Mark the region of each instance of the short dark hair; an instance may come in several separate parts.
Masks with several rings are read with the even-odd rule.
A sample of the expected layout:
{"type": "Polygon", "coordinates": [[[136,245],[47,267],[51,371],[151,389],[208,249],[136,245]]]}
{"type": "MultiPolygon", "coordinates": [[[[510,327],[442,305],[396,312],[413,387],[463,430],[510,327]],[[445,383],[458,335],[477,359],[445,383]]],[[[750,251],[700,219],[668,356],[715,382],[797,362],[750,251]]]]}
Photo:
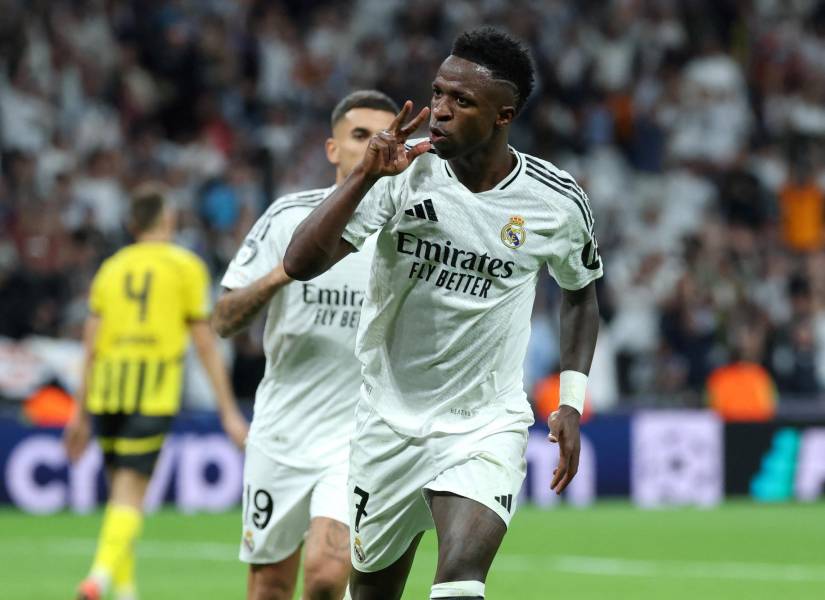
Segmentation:
{"type": "Polygon", "coordinates": [[[478,64],[490,70],[494,78],[504,80],[513,84],[516,89],[516,111],[519,112],[524,106],[534,87],[535,77],[533,63],[528,49],[517,39],[493,27],[485,27],[480,29],[464,32],[455,39],[451,53],[452,55],[478,64]]]}
{"type": "Polygon", "coordinates": [[[134,235],[139,235],[151,229],[157,224],[166,204],[164,190],[159,184],[148,183],[140,186],[133,192],[130,204],[128,225],[134,235]]]}
{"type": "Polygon", "coordinates": [[[331,114],[331,127],[334,128],[347,112],[356,108],[364,108],[385,111],[396,115],[400,110],[399,106],[387,95],[377,90],[359,90],[351,93],[338,102],[331,114]]]}

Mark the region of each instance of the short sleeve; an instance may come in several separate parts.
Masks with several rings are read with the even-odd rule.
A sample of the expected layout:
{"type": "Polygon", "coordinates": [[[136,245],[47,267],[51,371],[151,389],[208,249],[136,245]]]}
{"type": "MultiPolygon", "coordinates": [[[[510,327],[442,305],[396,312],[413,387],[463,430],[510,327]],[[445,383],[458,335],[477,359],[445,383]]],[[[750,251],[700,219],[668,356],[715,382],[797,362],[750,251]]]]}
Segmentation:
{"type": "Polygon", "coordinates": [[[564,237],[553,247],[556,251],[551,253],[547,260],[550,273],[562,288],[568,290],[580,290],[603,275],[602,261],[600,255],[597,241],[593,232],[593,217],[586,202],[573,206],[568,204],[569,209],[565,227],[557,234],[564,237]]]}
{"type": "Polygon", "coordinates": [[[203,261],[196,257],[192,257],[192,260],[188,262],[186,273],[185,289],[184,290],[185,304],[184,308],[186,319],[190,321],[195,321],[207,319],[209,315],[209,291],[210,279],[207,268],[203,261]]]}
{"type": "Polygon", "coordinates": [[[307,208],[288,208],[277,210],[273,208],[262,215],[250,231],[231,262],[221,282],[221,286],[228,289],[236,289],[245,287],[268,273],[280,263],[294,231],[307,214],[307,208]]]}
{"type": "Polygon", "coordinates": [[[378,180],[361,201],[355,212],[345,228],[342,237],[360,251],[366,239],[385,225],[397,213],[398,200],[395,196],[395,190],[399,188],[397,180],[404,174],[393,177],[384,177],[378,180]]]}
{"type": "Polygon", "coordinates": [[[101,315],[106,304],[105,299],[105,279],[106,265],[105,261],[93,278],[90,289],[89,298],[89,309],[92,314],[97,315],[101,315]]]}

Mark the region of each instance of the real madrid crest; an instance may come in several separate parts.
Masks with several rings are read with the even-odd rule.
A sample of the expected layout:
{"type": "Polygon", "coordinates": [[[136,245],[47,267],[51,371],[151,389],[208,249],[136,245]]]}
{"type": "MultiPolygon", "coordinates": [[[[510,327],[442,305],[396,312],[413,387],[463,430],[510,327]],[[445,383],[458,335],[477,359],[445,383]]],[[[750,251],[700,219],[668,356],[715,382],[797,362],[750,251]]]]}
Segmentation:
{"type": "Polygon", "coordinates": [[[506,246],[512,249],[517,249],[524,245],[526,238],[526,230],[524,227],[524,219],[519,216],[512,216],[508,224],[503,227],[501,231],[501,240],[506,246]]]}
{"type": "Polygon", "coordinates": [[[243,538],[243,542],[249,552],[254,552],[255,546],[254,537],[252,531],[247,529],[244,534],[243,538]]]}
{"type": "Polygon", "coordinates": [[[360,536],[356,535],[354,539],[353,547],[356,557],[359,562],[363,562],[367,559],[364,551],[362,542],[360,536]]]}

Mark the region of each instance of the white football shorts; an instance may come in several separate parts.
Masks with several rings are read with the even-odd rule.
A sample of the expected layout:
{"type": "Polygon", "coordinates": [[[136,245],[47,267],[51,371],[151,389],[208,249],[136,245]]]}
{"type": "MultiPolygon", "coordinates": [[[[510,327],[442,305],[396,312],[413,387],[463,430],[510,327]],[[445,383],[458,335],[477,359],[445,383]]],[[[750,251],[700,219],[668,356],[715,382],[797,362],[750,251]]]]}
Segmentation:
{"type": "Polygon", "coordinates": [[[348,494],[352,565],[360,572],[373,572],[386,568],[399,559],[418,533],[435,527],[425,495],[426,490],[448,492],[474,500],[491,509],[509,526],[526,473],[525,453],[529,426],[533,420],[531,415],[507,413],[503,418],[472,432],[456,434],[434,434],[421,438],[399,435],[367,405],[361,402],[356,411],[356,432],[351,444],[348,494]]]}
{"type": "Polygon", "coordinates": [[[346,491],[348,466],[346,461],[319,469],[300,469],[284,465],[272,459],[254,445],[248,443],[245,456],[242,513],[242,535],[239,558],[243,562],[253,564],[267,564],[276,563],[290,556],[300,547],[309,528],[311,518],[326,517],[348,524],[347,496],[346,491]]]}

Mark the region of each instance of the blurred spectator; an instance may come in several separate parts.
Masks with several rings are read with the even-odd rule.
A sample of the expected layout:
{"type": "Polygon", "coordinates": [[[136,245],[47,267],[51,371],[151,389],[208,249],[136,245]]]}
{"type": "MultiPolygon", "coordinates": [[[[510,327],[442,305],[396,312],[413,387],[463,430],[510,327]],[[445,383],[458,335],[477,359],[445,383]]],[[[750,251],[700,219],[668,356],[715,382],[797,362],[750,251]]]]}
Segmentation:
{"type": "Polygon", "coordinates": [[[48,385],[38,390],[24,402],[23,411],[26,418],[31,424],[40,427],[65,427],[75,409],[75,403],[73,399],[65,390],[53,385],[48,385]]]}
{"type": "Polygon", "coordinates": [[[790,178],[780,191],[780,210],[783,240],[790,249],[800,252],[809,252],[821,249],[824,241],[823,232],[825,225],[825,197],[817,182],[813,179],[811,167],[803,160],[792,165],[790,178]]]}
{"type": "Polygon", "coordinates": [[[790,281],[788,292],[790,298],[791,312],[789,320],[773,332],[773,347],[770,359],[770,366],[781,392],[795,398],[810,399],[815,397],[821,388],[817,372],[817,349],[814,327],[816,308],[812,291],[807,279],[795,275],[790,281]]]}
{"type": "Polygon", "coordinates": [[[774,384],[767,370],[759,364],[744,362],[739,362],[718,368],[710,375],[708,382],[708,393],[711,407],[726,421],[745,422],[756,422],[772,420],[776,412],[776,397],[774,384]]]}
{"type": "MultiPolygon", "coordinates": [[[[121,224],[125,200],[131,188],[150,178],[167,184],[180,212],[179,241],[202,255],[217,276],[230,260],[244,231],[273,198],[285,192],[328,185],[332,176],[321,153],[331,107],[340,95],[359,87],[379,87],[399,100],[427,101],[431,79],[457,31],[489,22],[511,29],[532,47],[541,86],[512,128],[515,147],[551,160],[574,175],[591,197],[606,275],[599,288],[603,314],[602,337],[593,376],[605,384],[591,392],[600,412],[620,401],[700,406],[710,372],[740,364],[742,311],[758,322],[761,352],[745,362],[766,368],[778,387],[780,405],[788,396],[818,396],[825,380],[825,249],[823,245],[825,170],[825,4],[818,2],[605,1],[599,2],[504,0],[405,3],[397,0],[286,2],[211,0],[207,2],[67,1],[44,2],[9,1],[0,26],[0,336],[78,335],[90,275],[107,254],[128,240],[121,224]]],[[[559,296],[544,279],[540,284],[525,378],[529,390],[556,368],[555,316],[559,296]]],[[[261,366],[259,345],[246,338],[237,340],[236,380],[245,380],[261,366]]]]}
{"type": "Polygon", "coordinates": [[[86,158],[86,166],[74,183],[72,192],[73,200],[66,215],[66,225],[73,230],[85,226],[92,226],[108,236],[115,236],[123,230],[124,211],[127,203],[127,196],[121,185],[118,170],[118,156],[112,151],[96,149],[86,158]]]}
{"type": "Polygon", "coordinates": [[[8,66],[6,74],[7,82],[0,90],[0,111],[2,115],[0,122],[4,150],[16,150],[26,152],[36,152],[42,149],[51,137],[52,129],[54,125],[54,108],[42,98],[25,63],[18,59],[8,66]]]}
{"type": "Polygon", "coordinates": [[[735,328],[733,341],[735,348],[732,363],[715,369],[708,378],[707,389],[709,404],[725,421],[750,422],[758,422],[772,419],[776,412],[776,388],[770,374],[761,364],[765,358],[765,327],[756,322],[748,323],[741,321],[735,328]]]}

